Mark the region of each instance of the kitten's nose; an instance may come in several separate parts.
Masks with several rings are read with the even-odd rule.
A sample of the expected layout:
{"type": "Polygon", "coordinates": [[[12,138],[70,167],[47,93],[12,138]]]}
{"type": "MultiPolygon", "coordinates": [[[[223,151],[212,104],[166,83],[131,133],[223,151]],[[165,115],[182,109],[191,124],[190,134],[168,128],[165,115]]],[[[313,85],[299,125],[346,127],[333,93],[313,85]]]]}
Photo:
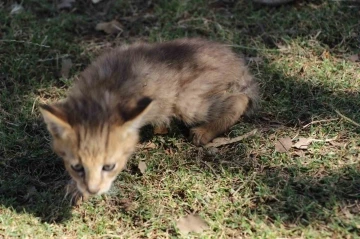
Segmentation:
{"type": "Polygon", "coordinates": [[[88,185],[87,189],[89,193],[94,195],[97,194],[100,190],[101,189],[97,186],[90,186],[88,185]]]}

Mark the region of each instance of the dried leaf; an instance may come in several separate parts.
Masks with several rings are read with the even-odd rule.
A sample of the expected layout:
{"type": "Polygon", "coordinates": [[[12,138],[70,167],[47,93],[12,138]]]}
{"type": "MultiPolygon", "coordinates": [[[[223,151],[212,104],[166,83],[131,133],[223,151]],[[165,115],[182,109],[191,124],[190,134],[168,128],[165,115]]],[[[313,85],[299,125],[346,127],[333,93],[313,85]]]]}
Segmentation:
{"type": "Polygon", "coordinates": [[[179,219],[176,224],[180,232],[184,234],[187,234],[191,232],[200,233],[205,230],[209,229],[209,227],[208,225],[199,215],[195,214],[190,214],[179,219]]]}
{"type": "Polygon", "coordinates": [[[299,138],[299,141],[293,145],[294,148],[303,149],[307,149],[309,145],[313,142],[331,142],[337,139],[337,136],[336,136],[333,138],[321,140],[312,138],[299,138]]]}
{"type": "Polygon", "coordinates": [[[11,9],[10,13],[11,15],[16,14],[17,14],[21,13],[24,9],[22,5],[15,3],[11,5],[11,9]]]}
{"type": "Polygon", "coordinates": [[[274,44],[278,47],[279,51],[286,51],[290,50],[290,46],[282,44],[283,43],[276,43],[274,44]]]}
{"type": "Polygon", "coordinates": [[[277,141],[276,141],[275,145],[275,149],[276,151],[281,153],[286,152],[290,149],[292,145],[292,141],[290,137],[284,137],[286,138],[281,138],[277,141]]]}
{"type": "Polygon", "coordinates": [[[141,173],[144,174],[147,168],[147,166],[145,162],[144,161],[140,161],[138,165],[138,167],[141,173]]]}
{"type": "Polygon", "coordinates": [[[151,142],[147,142],[146,144],[145,142],[144,149],[155,149],[156,147],[155,143],[151,142]]]}
{"type": "Polygon", "coordinates": [[[141,144],[140,143],[136,145],[137,148],[142,149],[155,149],[157,147],[156,144],[152,143],[154,142],[149,141],[147,142],[145,142],[141,144]]]}
{"type": "Polygon", "coordinates": [[[166,149],[165,148],[165,153],[168,155],[173,155],[174,153],[172,149],[170,148],[166,149]]]}
{"type": "Polygon", "coordinates": [[[72,62],[71,59],[69,59],[63,58],[62,61],[61,75],[62,77],[67,79],[69,76],[70,70],[72,66],[72,62]]]}
{"type": "Polygon", "coordinates": [[[77,0],[61,0],[59,4],[57,5],[57,9],[59,10],[67,8],[71,8],[73,3],[77,0]]]}
{"type": "Polygon", "coordinates": [[[360,54],[355,54],[348,57],[348,59],[352,62],[358,62],[360,60],[359,57],[360,54]]]}
{"type": "Polygon", "coordinates": [[[154,127],[154,134],[156,134],[163,135],[168,133],[168,128],[164,126],[158,126],[154,127]]]}
{"type": "Polygon", "coordinates": [[[237,142],[254,135],[257,133],[257,129],[255,129],[251,131],[250,132],[240,136],[232,138],[228,138],[222,137],[216,138],[211,142],[205,145],[205,147],[209,148],[210,147],[218,147],[220,146],[229,144],[237,142]]]}
{"type": "Polygon", "coordinates": [[[114,20],[110,22],[106,22],[98,23],[95,28],[95,29],[99,31],[103,31],[108,34],[113,34],[118,33],[123,31],[123,27],[121,23],[120,23],[116,20],[114,20]]]}
{"type": "Polygon", "coordinates": [[[329,52],[330,51],[324,50],[321,56],[322,56],[323,59],[330,59],[331,55],[329,52]]]}
{"type": "Polygon", "coordinates": [[[315,140],[311,138],[299,138],[298,142],[296,142],[293,146],[294,148],[301,149],[307,149],[310,144],[315,140]]]}

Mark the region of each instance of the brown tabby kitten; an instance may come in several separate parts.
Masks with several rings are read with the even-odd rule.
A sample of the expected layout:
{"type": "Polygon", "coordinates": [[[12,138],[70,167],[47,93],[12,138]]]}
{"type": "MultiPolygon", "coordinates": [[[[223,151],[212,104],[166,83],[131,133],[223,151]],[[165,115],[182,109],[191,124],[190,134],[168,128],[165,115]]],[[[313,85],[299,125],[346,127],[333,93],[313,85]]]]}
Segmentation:
{"type": "Polygon", "coordinates": [[[138,142],[140,128],[148,123],[161,128],[169,125],[171,118],[178,118],[191,127],[194,145],[204,145],[236,123],[242,115],[251,111],[258,101],[258,87],[241,59],[236,56],[230,49],[221,44],[200,39],[179,39],[170,42],[151,44],[138,44],[117,48],[101,56],[82,73],[64,101],[49,105],[41,105],[41,112],[53,139],[53,149],[64,161],[67,170],[75,181],[78,189],[83,196],[98,195],[108,191],[116,177],[123,168],[138,142]]]}

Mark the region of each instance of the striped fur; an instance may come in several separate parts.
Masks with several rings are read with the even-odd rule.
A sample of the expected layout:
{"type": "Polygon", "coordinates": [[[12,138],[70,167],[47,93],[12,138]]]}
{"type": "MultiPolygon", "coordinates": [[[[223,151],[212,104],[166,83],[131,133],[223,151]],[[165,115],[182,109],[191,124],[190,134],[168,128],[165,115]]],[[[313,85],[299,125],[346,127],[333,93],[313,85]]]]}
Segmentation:
{"type": "Polygon", "coordinates": [[[172,118],[177,118],[185,122],[191,129],[194,145],[204,145],[236,123],[242,115],[252,112],[258,101],[258,86],[240,58],[235,55],[230,49],[220,44],[200,39],[179,39],[174,41],[155,44],[138,44],[117,48],[102,55],[80,74],[79,80],[75,83],[65,100],[51,105],[41,105],[41,111],[49,131],[53,137],[53,150],[64,159],[66,168],[77,184],[78,189],[85,195],[104,193],[109,190],[113,181],[122,169],[133,152],[138,141],[138,130],[147,123],[159,127],[168,126],[172,118]],[[108,171],[110,165],[115,165],[114,169],[108,171]]]}

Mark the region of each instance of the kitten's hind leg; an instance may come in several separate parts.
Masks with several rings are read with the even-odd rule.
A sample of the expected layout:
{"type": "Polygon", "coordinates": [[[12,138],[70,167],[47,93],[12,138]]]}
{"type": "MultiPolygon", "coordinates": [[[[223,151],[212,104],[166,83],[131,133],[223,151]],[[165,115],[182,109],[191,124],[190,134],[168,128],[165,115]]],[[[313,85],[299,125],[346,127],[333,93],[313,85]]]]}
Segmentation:
{"type": "Polygon", "coordinates": [[[191,129],[191,134],[193,143],[198,146],[207,144],[213,139],[226,131],[238,121],[241,115],[243,115],[249,103],[249,98],[244,94],[238,94],[234,95],[228,96],[221,101],[216,101],[213,106],[209,110],[210,120],[206,123],[196,126],[191,129]]]}

